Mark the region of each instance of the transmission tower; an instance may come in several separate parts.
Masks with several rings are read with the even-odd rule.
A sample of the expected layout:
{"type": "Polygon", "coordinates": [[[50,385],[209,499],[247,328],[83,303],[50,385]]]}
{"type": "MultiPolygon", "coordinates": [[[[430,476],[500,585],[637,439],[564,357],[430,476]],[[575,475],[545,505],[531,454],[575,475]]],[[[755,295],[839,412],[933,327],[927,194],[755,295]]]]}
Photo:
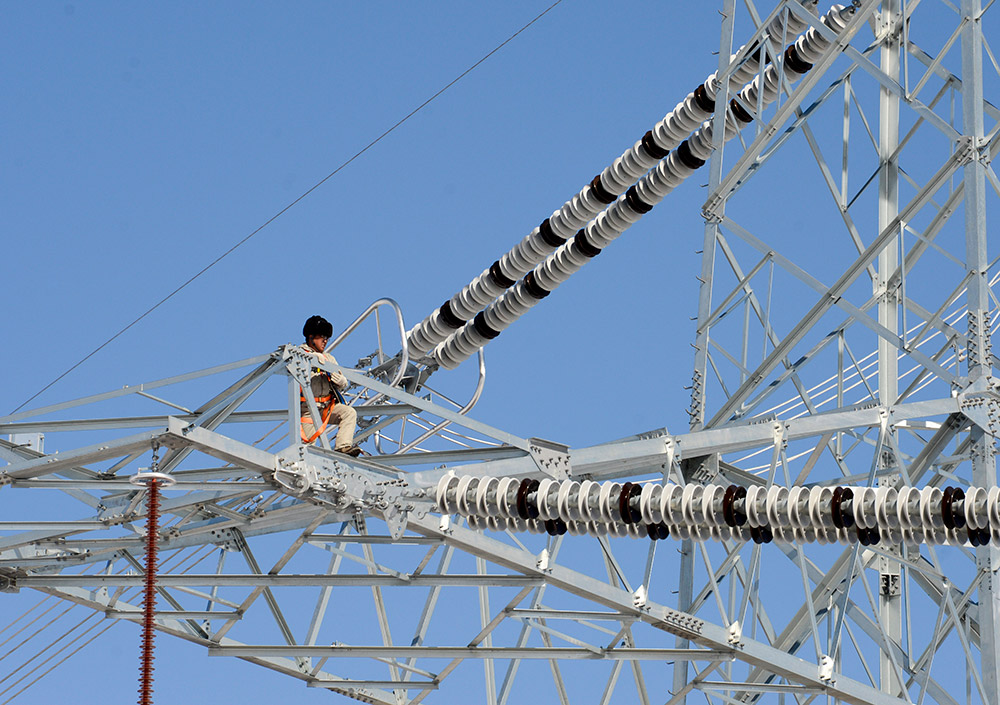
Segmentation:
{"type": "MultiPolygon", "coordinates": [[[[1000,423],[993,351],[996,267],[987,247],[986,205],[1000,190],[990,159],[1000,147],[1000,113],[986,93],[1000,89],[999,68],[984,31],[997,11],[979,0],[859,0],[846,7],[786,0],[762,15],[754,4],[723,0],[719,59],[699,85],[617,159],[454,296],[410,328],[395,300],[378,299],[329,345],[335,353],[348,340],[368,340],[374,351],[343,371],[361,421],[357,439],[371,454],[357,459],[334,452],[327,433],[308,446],[299,437],[301,388],[312,415],[318,413],[307,382],[315,360],[292,344],[241,361],[0,417],[0,482],[9,502],[21,488],[58,495],[45,516],[0,522],[0,586],[11,601],[38,592],[119,620],[151,623],[160,632],[362,702],[398,705],[458,697],[500,704],[533,697],[564,702],[812,702],[818,697],[850,703],[1000,703],[1000,553],[1000,505],[994,447],[1000,423]],[[486,388],[484,348],[583,266],[600,267],[599,254],[695,173],[707,184],[689,430],[656,429],[582,448],[515,435],[477,420],[472,411],[486,388]],[[159,541],[144,536],[148,488],[129,483],[145,462],[174,482],[159,489],[159,541]],[[143,615],[142,596],[153,591],[141,559],[147,542],[160,550],[154,615],[143,615]],[[788,222],[783,203],[803,197],[815,206],[810,222],[788,222]],[[448,370],[478,365],[476,386],[462,390],[448,370]],[[134,413],[140,402],[159,405],[156,413],[134,413]]],[[[65,654],[87,643],[88,634],[67,636],[65,654]]]]}

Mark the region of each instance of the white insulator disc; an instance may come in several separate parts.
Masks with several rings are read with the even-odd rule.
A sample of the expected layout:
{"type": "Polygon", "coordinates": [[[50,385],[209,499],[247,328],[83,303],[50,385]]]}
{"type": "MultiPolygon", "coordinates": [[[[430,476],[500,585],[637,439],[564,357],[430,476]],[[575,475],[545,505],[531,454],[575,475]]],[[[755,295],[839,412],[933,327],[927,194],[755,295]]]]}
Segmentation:
{"type": "Polygon", "coordinates": [[[750,529],[747,524],[742,526],[729,527],[730,534],[735,541],[747,542],[752,539],[750,529]]]}
{"type": "Polygon", "coordinates": [[[991,541],[992,545],[996,547],[1000,547],[1000,531],[992,530],[991,533],[991,541]]]}
{"type": "Polygon", "coordinates": [[[775,530],[789,525],[789,518],[787,509],[788,503],[788,488],[777,486],[773,486],[767,490],[766,503],[767,523],[775,530]]]}
{"type": "Polygon", "coordinates": [[[967,533],[963,531],[952,529],[944,529],[944,542],[952,546],[964,546],[968,541],[967,533]]]}
{"type": "Polygon", "coordinates": [[[572,536],[576,536],[581,535],[586,533],[585,525],[581,525],[574,521],[565,521],[567,534],[572,536]]]}
{"type": "Polygon", "coordinates": [[[829,538],[826,527],[817,527],[815,534],[815,539],[817,544],[821,545],[825,545],[830,543],[829,538]]]}
{"type": "Polygon", "coordinates": [[[579,495],[579,502],[578,507],[582,518],[588,521],[599,521],[601,516],[600,509],[600,495],[601,487],[600,483],[589,480],[585,480],[581,484],[579,495]]]}
{"type": "Polygon", "coordinates": [[[989,528],[988,507],[988,499],[989,495],[986,488],[978,487],[971,487],[966,491],[964,505],[966,522],[971,528],[979,530],[989,528]]]}
{"type": "Polygon", "coordinates": [[[642,521],[647,524],[657,524],[662,521],[661,502],[663,491],[663,486],[657,483],[648,483],[643,486],[640,496],[640,509],[642,517],[642,521]]]}
{"type": "Polygon", "coordinates": [[[1000,529],[1000,487],[991,487],[988,491],[988,513],[990,525],[993,529],[1000,529]]]}
{"type": "Polygon", "coordinates": [[[498,503],[500,515],[510,519],[517,519],[516,498],[520,483],[520,479],[507,477],[500,480],[500,485],[498,489],[498,503]]]}
{"type": "Polygon", "coordinates": [[[943,527],[943,518],[941,511],[942,492],[939,488],[931,487],[926,487],[921,490],[921,516],[922,524],[926,527],[943,527]]]}
{"type": "Polygon", "coordinates": [[[580,483],[576,481],[565,481],[560,484],[557,503],[559,517],[567,522],[578,521],[581,517],[579,502],[580,488],[580,483]]]}
{"type": "Polygon", "coordinates": [[[526,530],[531,533],[538,534],[546,533],[543,523],[533,519],[525,520],[526,530]]]}
{"type": "Polygon", "coordinates": [[[496,516],[488,516],[486,519],[486,526],[493,531],[505,531],[509,525],[506,518],[496,516]]]}
{"type": "Polygon", "coordinates": [[[921,492],[918,488],[912,487],[905,487],[900,490],[897,502],[897,514],[901,528],[908,529],[916,528],[921,526],[922,522],[920,518],[921,492]]]}
{"type": "Polygon", "coordinates": [[[787,528],[781,527],[772,528],[773,541],[779,543],[792,543],[794,539],[793,530],[789,527],[787,528]]]}
{"type": "MultiPolygon", "coordinates": [[[[898,492],[895,488],[889,487],[880,487],[876,489],[875,508],[875,512],[878,524],[881,528],[898,528],[899,522],[897,507],[898,501],[898,492]]],[[[891,543],[898,543],[897,540],[891,543]]]]}
{"type": "Polygon", "coordinates": [[[671,535],[680,540],[683,540],[691,538],[691,534],[690,527],[685,524],[677,524],[679,525],[669,527],[671,535]]]}
{"type": "Polygon", "coordinates": [[[808,527],[812,524],[809,514],[809,504],[810,492],[809,488],[798,486],[792,488],[789,492],[788,505],[789,503],[789,515],[792,526],[800,528],[808,527]]]}
{"type": "Polygon", "coordinates": [[[617,522],[619,520],[617,504],[621,489],[621,485],[616,482],[606,482],[601,484],[599,505],[600,509],[601,520],[610,524],[617,522]]]}
{"type": "Polygon", "coordinates": [[[480,478],[466,475],[460,478],[458,485],[456,500],[459,513],[465,516],[469,516],[475,512],[475,506],[476,488],[477,490],[480,478]]]}
{"type": "Polygon", "coordinates": [[[540,481],[536,496],[536,501],[539,514],[539,520],[545,521],[558,518],[558,493],[560,482],[551,478],[547,478],[540,481]]]}
{"type": "Polygon", "coordinates": [[[509,531],[516,533],[523,533],[527,531],[527,526],[526,521],[517,517],[512,518],[508,517],[507,520],[507,527],[509,531]]]}
{"type": "Polygon", "coordinates": [[[852,531],[845,528],[836,529],[837,538],[837,542],[843,545],[848,545],[853,544],[856,540],[856,534],[852,531]]]}
{"type": "Polygon", "coordinates": [[[901,528],[900,530],[902,537],[902,542],[908,546],[913,547],[917,547],[922,543],[923,537],[922,532],[914,530],[910,528],[901,528]]]}
{"type": "Polygon", "coordinates": [[[767,489],[762,486],[753,485],[747,488],[746,506],[747,522],[750,527],[757,528],[767,525],[766,504],[767,489]]]}
{"type": "Polygon", "coordinates": [[[719,485],[710,484],[706,486],[703,493],[702,512],[705,521],[711,526],[725,526],[725,520],[723,516],[722,506],[726,488],[719,485]]]}
{"type": "Polygon", "coordinates": [[[882,544],[895,545],[902,542],[902,530],[897,527],[880,527],[880,541],[882,544]]]}
{"type": "Polygon", "coordinates": [[[480,531],[486,528],[486,519],[473,515],[467,516],[468,528],[475,530],[480,531]]]}
{"type": "Polygon", "coordinates": [[[609,535],[620,538],[628,536],[628,529],[629,525],[620,522],[616,522],[608,525],[608,531],[609,535]]]}
{"type": "Polygon", "coordinates": [[[704,491],[704,486],[692,483],[685,486],[682,499],[683,515],[685,521],[692,525],[699,524],[703,521],[702,507],[701,504],[704,491]]]}
{"type": "Polygon", "coordinates": [[[830,511],[830,504],[833,492],[831,488],[827,487],[814,487],[810,489],[809,502],[809,514],[812,524],[818,527],[829,527],[833,526],[832,515],[830,511]]]}
{"type": "Polygon", "coordinates": [[[793,528],[793,530],[795,539],[797,543],[813,543],[816,539],[816,531],[811,527],[807,527],[793,528]]]}
{"type": "Polygon", "coordinates": [[[853,513],[856,525],[861,528],[873,528],[876,526],[875,501],[875,489],[870,487],[855,489],[852,504],[853,513]]]}
{"type": "Polygon", "coordinates": [[[937,545],[943,543],[945,537],[944,537],[943,532],[939,534],[937,530],[930,524],[923,525],[923,532],[924,542],[930,545],[937,545]]]}
{"type": "Polygon", "coordinates": [[[606,524],[599,522],[589,521],[586,525],[588,534],[592,536],[598,537],[607,535],[608,531],[606,524]]]}
{"type": "Polygon", "coordinates": [[[648,534],[644,524],[630,524],[626,525],[628,534],[632,538],[648,538],[648,534]]]}
{"type": "Polygon", "coordinates": [[[452,474],[449,474],[442,477],[439,481],[437,489],[437,502],[439,510],[444,514],[452,514],[457,513],[457,504],[455,500],[455,495],[460,478],[452,474]]]}
{"type": "Polygon", "coordinates": [[[482,516],[495,516],[499,514],[499,505],[496,499],[496,495],[499,484],[499,479],[495,477],[488,477],[480,480],[476,493],[476,513],[482,516]]]}
{"type": "Polygon", "coordinates": [[[676,525],[683,523],[683,514],[681,510],[681,503],[684,489],[680,486],[672,483],[665,486],[661,499],[661,513],[663,517],[663,521],[669,525],[676,525]]]}
{"type": "Polygon", "coordinates": [[[707,527],[700,525],[687,525],[688,536],[691,540],[698,541],[705,541],[710,537],[710,533],[707,527]]]}

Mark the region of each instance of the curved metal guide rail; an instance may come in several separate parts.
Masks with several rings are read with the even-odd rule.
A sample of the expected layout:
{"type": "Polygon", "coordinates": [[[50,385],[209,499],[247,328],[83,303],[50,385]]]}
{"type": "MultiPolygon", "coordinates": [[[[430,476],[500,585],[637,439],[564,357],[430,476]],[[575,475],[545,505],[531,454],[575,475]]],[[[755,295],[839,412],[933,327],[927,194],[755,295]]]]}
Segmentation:
{"type": "MultiPolygon", "coordinates": [[[[704,696],[714,703],[814,702],[817,697],[852,703],[997,703],[1000,692],[1000,605],[995,578],[1000,565],[1000,513],[993,445],[1000,428],[1000,401],[990,341],[997,318],[985,223],[986,188],[1000,186],[989,164],[1000,146],[999,113],[984,93],[982,23],[998,11],[969,0],[958,7],[866,0],[816,16],[813,3],[778,2],[767,17],[737,15],[726,0],[718,71],[612,166],[441,309],[408,331],[394,301],[378,300],[334,343],[337,355],[366,336],[376,350],[344,369],[367,456],[356,459],[298,440],[299,390],[313,364],[296,346],[191,373],[0,418],[0,499],[9,510],[0,521],[0,589],[68,601],[116,621],[140,619],[143,491],[127,481],[155,444],[164,450],[157,467],[177,482],[162,490],[157,630],[362,702],[398,705],[459,693],[497,704],[522,699],[683,703],[704,696]],[[653,205],[697,166],[705,162],[708,188],[689,431],[657,429],[586,448],[518,436],[472,417],[486,380],[482,346],[653,205]],[[811,225],[822,248],[784,248],[766,237],[789,181],[814,167],[826,189],[814,200],[836,216],[811,225]],[[450,375],[430,376],[478,352],[478,378],[456,392],[450,375]],[[922,27],[944,47],[936,57],[920,46],[922,27]],[[53,500],[23,507],[15,499],[25,490],[53,500]],[[732,54],[737,21],[747,24],[745,45],[732,54]],[[876,227],[858,226],[864,208],[879,214],[876,227]],[[827,138],[837,136],[838,181],[827,138]]],[[[20,635],[46,608],[44,601],[1,629],[20,635]]],[[[89,628],[64,632],[67,654],[101,631],[89,628]]],[[[28,682],[29,663],[8,659],[15,689],[28,682]]]]}

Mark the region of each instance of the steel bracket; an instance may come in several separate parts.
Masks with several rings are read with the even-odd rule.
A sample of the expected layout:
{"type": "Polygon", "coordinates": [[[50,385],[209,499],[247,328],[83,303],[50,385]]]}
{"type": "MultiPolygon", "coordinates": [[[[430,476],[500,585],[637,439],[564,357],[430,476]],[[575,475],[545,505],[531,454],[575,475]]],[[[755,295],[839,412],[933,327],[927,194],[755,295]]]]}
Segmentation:
{"type": "Polygon", "coordinates": [[[555,479],[564,480],[569,478],[572,472],[570,461],[569,446],[546,440],[533,437],[529,439],[529,450],[532,458],[541,472],[555,479]]]}

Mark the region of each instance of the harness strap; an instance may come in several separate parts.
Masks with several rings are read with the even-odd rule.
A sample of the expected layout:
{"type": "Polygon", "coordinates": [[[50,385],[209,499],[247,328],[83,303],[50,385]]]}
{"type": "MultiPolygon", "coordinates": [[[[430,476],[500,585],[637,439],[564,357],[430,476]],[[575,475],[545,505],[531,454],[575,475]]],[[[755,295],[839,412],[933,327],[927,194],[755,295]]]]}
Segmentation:
{"type": "Polygon", "coordinates": [[[310,414],[300,417],[300,434],[303,442],[308,444],[314,441],[326,430],[333,406],[331,403],[322,413],[321,425],[311,436],[307,438],[305,433],[301,426],[308,423],[315,423],[310,414]]]}

